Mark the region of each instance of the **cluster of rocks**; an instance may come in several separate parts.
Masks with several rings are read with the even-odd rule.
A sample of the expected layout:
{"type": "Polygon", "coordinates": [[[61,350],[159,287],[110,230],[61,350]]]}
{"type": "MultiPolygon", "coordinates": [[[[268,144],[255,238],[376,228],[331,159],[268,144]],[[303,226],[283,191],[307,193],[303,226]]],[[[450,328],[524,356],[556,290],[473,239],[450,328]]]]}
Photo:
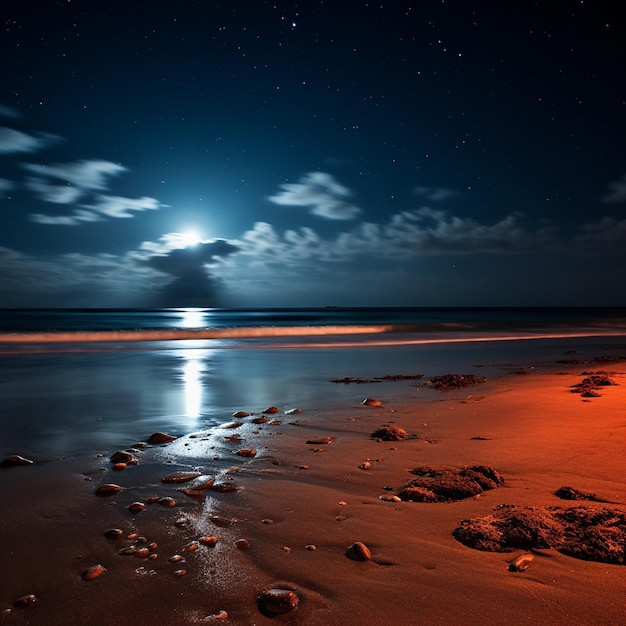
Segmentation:
{"type": "Polygon", "coordinates": [[[446,375],[436,376],[429,379],[424,383],[427,386],[437,390],[444,391],[453,390],[484,383],[487,379],[484,377],[471,374],[448,374],[446,375]]]}
{"type": "Polygon", "coordinates": [[[581,382],[572,386],[571,391],[580,395],[584,398],[595,397],[600,397],[598,390],[605,387],[618,385],[605,373],[607,372],[599,371],[597,372],[582,372],[584,377],[581,382]]]}
{"type": "Polygon", "coordinates": [[[418,477],[407,482],[396,495],[402,500],[417,502],[443,502],[456,501],[476,496],[487,490],[495,489],[504,483],[504,479],[494,468],[484,465],[478,465],[469,467],[447,467],[441,468],[419,467],[410,471],[418,477]]]}
{"type": "Polygon", "coordinates": [[[622,565],[626,564],[626,512],[615,508],[579,506],[568,508],[507,505],[502,505],[493,509],[493,515],[465,520],[453,532],[454,537],[463,544],[478,550],[500,552],[508,552],[519,550],[553,549],[565,555],[585,560],[622,565]]]}
{"type": "Polygon", "coordinates": [[[352,377],[350,376],[338,379],[333,379],[329,382],[344,384],[366,384],[386,382],[393,382],[409,380],[418,380],[423,378],[423,374],[410,375],[396,374],[394,375],[386,375],[372,378],[352,377]]]}

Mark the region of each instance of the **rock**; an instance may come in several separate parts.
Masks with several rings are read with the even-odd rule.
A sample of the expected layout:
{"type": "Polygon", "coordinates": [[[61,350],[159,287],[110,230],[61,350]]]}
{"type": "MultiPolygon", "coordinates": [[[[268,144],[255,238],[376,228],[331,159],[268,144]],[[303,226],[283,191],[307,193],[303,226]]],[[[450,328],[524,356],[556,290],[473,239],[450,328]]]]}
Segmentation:
{"type": "Polygon", "coordinates": [[[285,415],[290,415],[297,414],[302,412],[302,409],[298,408],[293,408],[285,411],[285,415]]]}
{"type": "Polygon", "coordinates": [[[530,566],[534,559],[533,555],[529,553],[520,556],[515,559],[509,563],[508,570],[514,572],[518,572],[525,571],[530,566]]]}
{"type": "Polygon", "coordinates": [[[307,440],[306,443],[309,445],[326,445],[331,443],[335,441],[337,437],[333,437],[329,436],[330,437],[321,436],[323,437],[319,437],[307,440]]]}
{"type": "Polygon", "coordinates": [[[235,541],[235,547],[240,550],[245,551],[249,550],[251,546],[250,542],[246,539],[242,538],[235,541]]]}
{"type": "Polygon", "coordinates": [[[362,401],[363,406],[364,405],[374,407],[378,407],[382,406],[382,401],[377,399],[369,398],[367,398],[362,401]]]}
{"type": "Polygon", "coordinates": [[[14,608],[23,608],[34,605],[38,600],[35,594],[28,594],[17,598],[13,603],[14,608]]]}
{"type": "Polygon", "coordinates": [[[370,437],[374,439],[379,439],[385,441],[397,441],[410,438],[408,433],[405,429],[392,425],[387,425],[383,425],[371,433],[370,437]]]}
{"type": "Polygon", "coordinates": [[[104,534],[106,538],[113,539],[121,538],[123,535],[123,530],[119,528],[112,528],[107,530],[106,530],[104,534]]]}
{"type": "Polygon", "coordinates": [[[168,475],[161,479],[161,483],[181,484],[192,480],[202,475],[198,472],[175,472],[168,475]]]}
{"type": "Polygon", "coordinates": [[[361,561],[368,561],[372,559],[371,551],[362,541],[357,541],[351,545],[346,552],[346,556],[352,560],[361,561]]]}
{"type": "Polygon", "coordinates": [[[233,412],[233,417],[238,418],[244,418],[249,416],[250,414],[250,413],[243,411],[238,411],[234,413],[233,412]]]}
{"type": "Polygon", "coordinates": [[[257,600],[257,605],[261,613],[268,617],[273,617],[277,615],[282,615],[290,612],[298,608],[299,604],[299,600],[298,595],[293,591],[288,589],[273,588],[262,591],[257,600]]]}
{"type": "Polygon", "coordinates": [[[136,460],[133,454],[126,451],[117,451],[110,457],[110,461],[115,464],[122,463],[129,464],[136,460]]]}
{"type": "Polygon", "coordinates": [[[6,468],[25,465],[29,465],[34,464],[32,460],[25,458],[19,455],[11,455],[0,462],[0,467],[6,468]]]}
{"type": "Polygon", "coordinates": [[[132,513],[138,513],[144,510],[145,506],[145,504],[141,502],[133,502],[128,506],[128,510],[132,513]]]}
{"type": "Polygon", "coordinates": [[[169,497],[163,497],[158,499],[157,503],[164,507],[172,507],[176,506],[176,502],[173,498],[169,497]]]}
{"type": "Polygon", "coordinates": [[[213,621],[224,620],[228,619],[228,614],[225,610],[221,610],[216,613],[209,615],[204,618],[203,622],[208,622],[213,621]]]}
{"type": "Polygon", "coordinates": [[[428,380],[424,383],[425,385],[441,391],[445,391],[452,390],[484,383],[487,379],[484,377],[471,374],[462,375],[460,374],[449,374],[441,376],[436,376],[428,380]]]}
{"type": "Polygon", "coordinates": [[[151,435],[147,440],[149,444],[162,444],[169,443],[177,439],[177,437],[164,433],[160,432],[156,432],[151,435]]]}
{"type": "Polygon", "coordinates": [[[260,416],[262,417],[257,417],[251,420],[252,423],[256,424],[260,424],[267,423],[269,420],[270,419],[264,416],[260,416]]]}
{"type": "Polygon", "coordinates": [[[218,540],[219,539],[215,536],[203,536],[198,539],[198,540],[201,544],[209,547],[213,547],[217,544],[218,540]]]}
{"type": "Polygon", "coordinates": [[[97,564],[92,566],[91,566],[85,570],[82,574],[82,579],[86,581],[92,580],[98,577],[103,574],[106,570],[101,564],[97,564]]]}
{"type": "Polygon", "coordinates": [[[257,452],[256,449],[241,449],[235,452],[235,454],[242,457],[246,457],[248,458],[256,456],[257,452]]]}
{"type": "Polygon", "coordinates": [[[96,495],[101,496],[107,497],[115,494],[123,490],[123,488],[116,484],[103,484],[96,489],[96,495]]]}
{"type": "Polygon", "coordinates": [[[280,409],[274,406],[271,406],[269,407],[263,411],[263,413],[270,414],[275,414],[280,412],[280,409]]]}

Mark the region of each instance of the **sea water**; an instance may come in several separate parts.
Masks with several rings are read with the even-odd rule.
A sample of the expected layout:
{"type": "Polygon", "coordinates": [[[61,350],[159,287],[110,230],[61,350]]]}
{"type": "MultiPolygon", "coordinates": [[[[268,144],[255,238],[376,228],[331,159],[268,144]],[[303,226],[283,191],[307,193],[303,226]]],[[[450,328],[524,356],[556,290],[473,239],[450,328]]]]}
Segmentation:
{"type": "Polygon", "coordinates": [[[429,377],[450,373],[475,373],[489,377],[501,376],[515,368],[544,366],[565,358],[573,346],[579,359],[609,355],[626,356],[626,309],[422,309],[350,309],[332,308],[318,309],[13,310],[0,311],[0,457],[17,454],[42,460],[108,451],[129,445],[159,430],[182,435],[230,421],[234,411],[260,412],[272,405],[284,410],[299,408],[311,418],[319,411],[357,405],[365,395],[393,395],[395,389],[417,388],[422,382],[410,380],[380,385],[348,385],[330,382],[344,377],[371,378],[397,374],[429,377]]]}

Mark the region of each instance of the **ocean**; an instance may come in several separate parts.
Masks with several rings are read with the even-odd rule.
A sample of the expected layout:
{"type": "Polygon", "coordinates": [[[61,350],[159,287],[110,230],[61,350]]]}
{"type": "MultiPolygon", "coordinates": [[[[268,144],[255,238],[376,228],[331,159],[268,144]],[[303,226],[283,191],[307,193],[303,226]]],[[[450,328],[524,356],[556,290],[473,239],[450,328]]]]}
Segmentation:
{"type": "Polygon", "coordinates": [[[559,359],[626,355],[626,308],[326,308],[312,309],[161,309],[157,310],[65,309],[0,310],[0,458],[16,453],[39,461],[106,452],[143,440],[156,430],[183,435],[230,421],[235,411],[260,412],[272,405],[283,411],[298,408],[309,417],[336,407],[357,406],[366,395],[392,398],[396,390],[417,389],[421,381],[407,380],[359,385],[330,382],[347,377],[370,379],[394,375],[430,377],[450,373],[477,373],[488,378],[510,373],[514,368],[555,366],[559,359]]]}

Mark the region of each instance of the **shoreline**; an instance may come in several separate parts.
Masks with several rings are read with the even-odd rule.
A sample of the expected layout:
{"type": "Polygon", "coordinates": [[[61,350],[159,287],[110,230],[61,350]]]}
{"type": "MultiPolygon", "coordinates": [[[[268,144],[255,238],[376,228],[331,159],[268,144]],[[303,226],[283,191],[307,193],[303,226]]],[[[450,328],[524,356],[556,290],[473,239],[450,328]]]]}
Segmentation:
{"type": "Polygon", "coordinates": [[[291,414],[254,413],[218,427],[133,451],[138,463],[117,472],[108,457],[81,457],[1,470],[0,494],[5,504],[1,527],[4,579],[0,608],[3,623],[48,625],[88,623],[95,614],[104,623],[135,624],[154,619],[167,624],[211,623],[290,624],[487,624],[518,623],[620,624],[625,618],[626,571],[623,566],[574,558],[552,549],[532,550],[533,560],[526,571],[509,572],[510,561],[529,551],[490,552],[473,549],[457,541],[452,534],[463,520],[489,516],[500,505],[567,508],[580,505],[624,511],[626,480],[623,473],[624,391],[626,387],[626,361],[558,364],[521,375],[510,373],[472,387],[438,393],[413,384],[354,385],[354,402],[340,410],[307,410],[291,414]],[[460,501],[435,503],[380,500],[380,496],[396,495],[418,466],[459,467],[488,464],[504,477],[503,485],[460,501]],[[297,596],[299,608],[282,614],[264,615],[256,603],[262,591],[278,587],[297,596]],[[571,391],[588,371],[604,370],[615,383],[589,399],[571,391]],[[369,436],[383,423],[406,428],[408,439],[382,442],[369,436]],[[563,501],[553,493],[565,485],[606,501],[563,501]],[[366,545],[372,558],[361,562],[346,555],[356,541],[366,545]],[[195,471],[201,475],[185,483],[162,483],[169,474],[195,471]],[[125,489],[107,498],[94,495],[99,484],[117,483],[125,489]],[[88,582],[80,577],[87,568],[100,564],[106,571],[88,582]],[[142,547],[154,544],[143,557],[118,553],[131,545],[142,547]],[[193,489],[195,484],[212,478],[224,489],[193,489]],[[360,404],[369,392],[382,401],[380,407],[360,404]],[[110,540],[103,535],[109,528],[121,528],[123,537],[110,540]],[[15,608],[13,602],[32,593],[37,600],[15,608]],[[173,497],[176,506],[168,507],[150,499],[173,497]],[[217,537],[215,546],[193,543],[203,537],[217,537]],[[145,505],[135,514],[127,509],[135,501],[145,505]],[[202,493],[186,494],[180,490],[189,488],[202,493]],[[169,562],[178,553],[184,561],[169,562]]]}

